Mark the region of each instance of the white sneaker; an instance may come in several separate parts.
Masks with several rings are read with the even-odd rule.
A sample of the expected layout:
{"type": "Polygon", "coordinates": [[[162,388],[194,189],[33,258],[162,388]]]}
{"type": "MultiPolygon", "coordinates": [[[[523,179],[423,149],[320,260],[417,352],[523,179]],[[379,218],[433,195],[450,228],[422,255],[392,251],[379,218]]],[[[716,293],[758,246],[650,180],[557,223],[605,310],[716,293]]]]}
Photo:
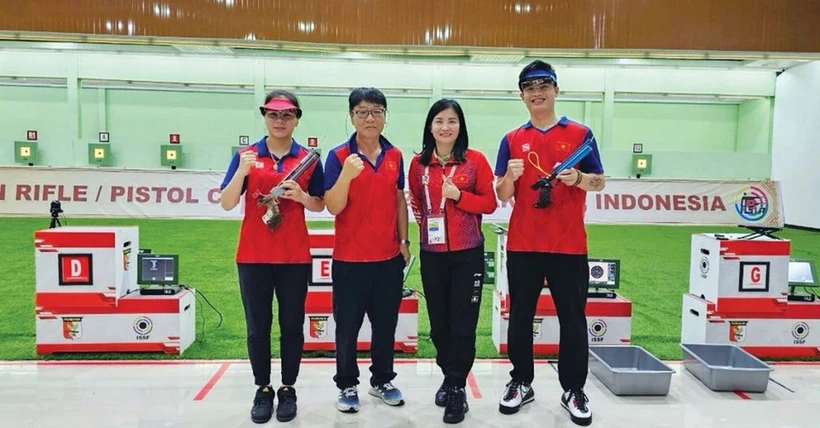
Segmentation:
{"type": "Polygon", "coordinates": [[[592,415],[588,405],[589,399],[581,388],[564,392],[561,398],[561,404],[569,413],[573,422],[579,425],[586,426],[591,424],[592,420],[592,415]]]}
{"type": "Polygon", "coordinates": [[[516,381],[510,381],[507,384],[499,405],[499,411],[503,414],[513,414],[519,411],[523,405],[534,401],[534,392],[529,383],[527,383],[516,381]]]}
{"type": "Polygon", "coordinates": [[[360,403],[359,400],[357,386],[352,386],[340,391],[335,408],[344,413],[354,413],[358,412],[360,403]]]}

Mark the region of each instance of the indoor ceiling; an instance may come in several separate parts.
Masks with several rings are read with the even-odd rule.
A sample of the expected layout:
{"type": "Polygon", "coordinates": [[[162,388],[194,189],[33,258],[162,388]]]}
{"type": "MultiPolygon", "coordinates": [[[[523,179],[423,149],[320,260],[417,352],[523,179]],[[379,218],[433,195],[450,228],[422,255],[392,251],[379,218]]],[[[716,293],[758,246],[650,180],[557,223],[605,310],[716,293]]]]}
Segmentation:
{"type": "Polygon", "coordinates": [[[820,53],[715,52],[697,51],[580,50],[476,48],[472,47],[342,45],[245,40],[217,40],[85,35],[57,33],[31,33],[0,31],[0,49],[29,50],[47,50],[89,52],[146,53],[175,55],[206,55],[248,57],[276,57],[362,61],[380,61],[497,64],[523,64],[535,58],[543,59],[558,67],[635,67],[748,69],[780,71],[814,60],[820,60],[820,53]]]}

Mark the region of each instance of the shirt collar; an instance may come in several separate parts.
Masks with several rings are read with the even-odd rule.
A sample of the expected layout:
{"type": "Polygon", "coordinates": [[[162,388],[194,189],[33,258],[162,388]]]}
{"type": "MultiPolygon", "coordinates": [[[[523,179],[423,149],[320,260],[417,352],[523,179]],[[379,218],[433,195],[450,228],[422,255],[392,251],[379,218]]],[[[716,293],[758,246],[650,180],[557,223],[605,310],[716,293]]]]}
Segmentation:
{"type": "MultiPolygon", "coordinates": [[[[566,116],[562,116],[558,121],[556,124],[565,127],[568,125],[569,121],[566,116]]],[[[533,126],[531,120],[528,120],[523,126],[525,129],[534,127],[533,126]]]]}
{"type": "MultiPolygon", "coordinates": [[[[257,154],[262,157],[268,157],[273,155],[270,152],[266,143],[266,137],[262,137],[257,143],[257,154]]],[[[299,146],[295,139],[292,139],[291,146],[289,152],[285,156],[289,155],[293,157],[298,157],[299,153],[299,146]]]]}
{"type": "MultiPolygon", "coordinates": [[[[351,154],[358,153],[358,146],[356,141],[356,137],[357,133],[355,131],[350,137],[348,141],[349,150],[351,154]]],[[[383,152],[388,150],[394,146],[383,136],[379,135],[379,141],[380,147],[383,152]]]]}

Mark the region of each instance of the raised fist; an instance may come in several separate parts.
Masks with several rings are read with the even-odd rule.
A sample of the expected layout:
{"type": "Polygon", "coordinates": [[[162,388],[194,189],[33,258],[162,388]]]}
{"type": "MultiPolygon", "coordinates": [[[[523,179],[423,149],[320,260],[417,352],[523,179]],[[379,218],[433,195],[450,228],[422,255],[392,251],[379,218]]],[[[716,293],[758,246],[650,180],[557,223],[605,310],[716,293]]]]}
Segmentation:
{"type": "Polygon", "coordinates": [[[515,181],[523,174],[524,166],[524,161],[521,159],[510,159],[508,162],[506,176],[513,181],[515,181]]]}
{"type": "Polygon", "coordinates": [[[242,176],[246,176],[249,172],[250,168],[254,165],[257,160],[257,154],[251,151],[246,151],[240,155],[238,168],[237,172],[242,176]]]}
{"type": "Polygon", "coordinates": [[[345,160],[341,174],[341,176],[348,180],[351,180],[355,178],[361,173],[364,168],[364,164],[359,155],[357,154],[350,154],[345,160]]]}

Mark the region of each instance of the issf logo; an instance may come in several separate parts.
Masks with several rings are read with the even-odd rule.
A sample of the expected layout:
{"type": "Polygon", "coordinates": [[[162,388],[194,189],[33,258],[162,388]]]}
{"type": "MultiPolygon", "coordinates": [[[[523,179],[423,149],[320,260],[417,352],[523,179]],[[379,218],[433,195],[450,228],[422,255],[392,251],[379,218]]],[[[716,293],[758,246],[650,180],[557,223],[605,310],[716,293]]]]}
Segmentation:
{"type": "Polygon", "coordinates": [[[140,316],[135,319],[133,323],[133,328],[136,335],[136,340],[147,340],[150,338],[150,334],[153,329],[153,323],[151,319],[145,316],[140,316]]]}
{"type": "Polygon", "coordinates": [[[758,221],[764,218],[768,212],[769,208],[769,199],[765,191],[759,187],[755,186],[750,186],[739,194],[734,205],[735,210],[740,217],[747,221],[758,221]]]}

